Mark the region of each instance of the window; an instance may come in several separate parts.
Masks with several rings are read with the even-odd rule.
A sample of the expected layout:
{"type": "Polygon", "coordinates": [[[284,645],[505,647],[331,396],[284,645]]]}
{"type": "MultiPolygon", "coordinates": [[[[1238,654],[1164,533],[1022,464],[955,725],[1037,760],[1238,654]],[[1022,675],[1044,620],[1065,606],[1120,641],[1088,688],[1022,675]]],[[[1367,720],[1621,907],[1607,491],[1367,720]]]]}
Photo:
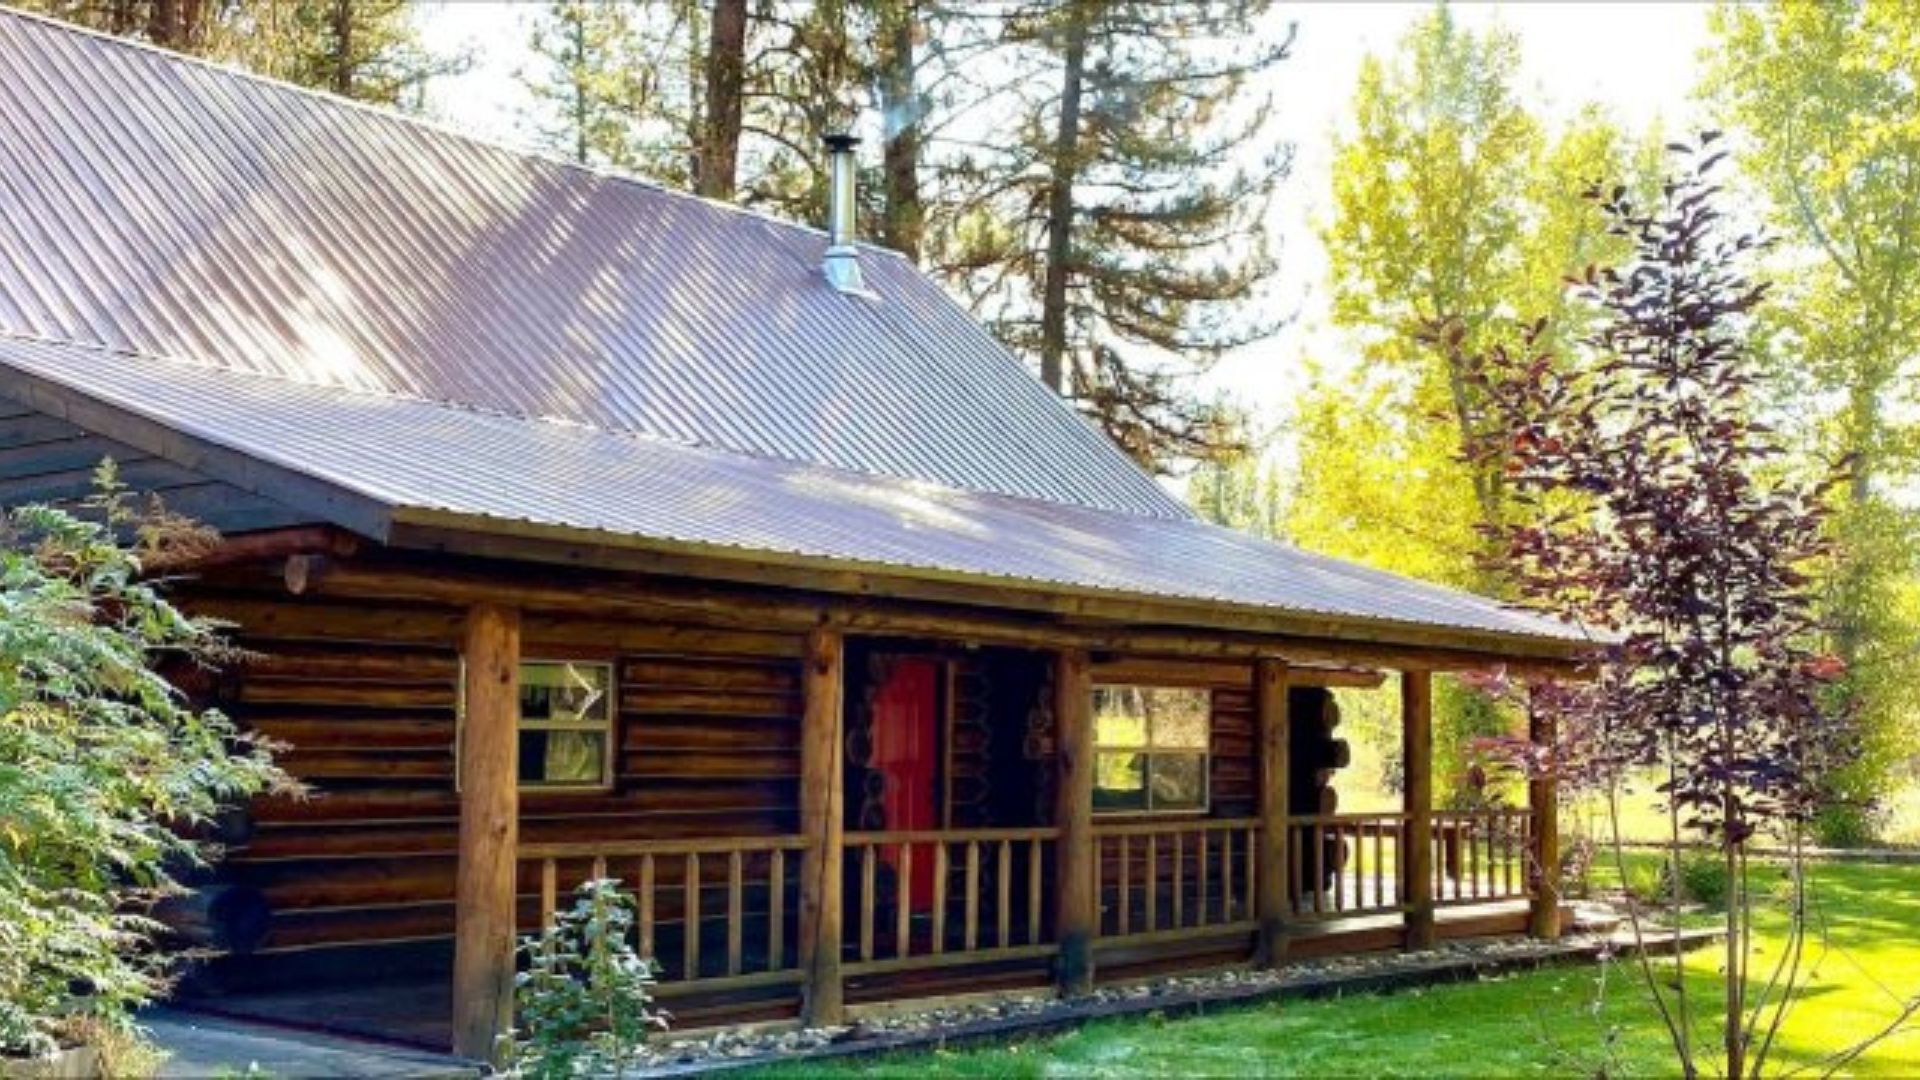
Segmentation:
{"type": "Polygon", "coordinates": [[[612,783],[613,732],[612,669],[609,664],[572,661],[523,661],[520,667],[518,732],[519,782],[523,789],[604,788],[612,783]]]}
{"type": "Polygon", "coordinates": [[[1199,689],[1113,685],[1095,687],[1093,708],[1096,757],[1094,810],[1109,813],[1202,811],[1208,807],[1208,755],[1211,707],[1211,691],[1199,689]]]}

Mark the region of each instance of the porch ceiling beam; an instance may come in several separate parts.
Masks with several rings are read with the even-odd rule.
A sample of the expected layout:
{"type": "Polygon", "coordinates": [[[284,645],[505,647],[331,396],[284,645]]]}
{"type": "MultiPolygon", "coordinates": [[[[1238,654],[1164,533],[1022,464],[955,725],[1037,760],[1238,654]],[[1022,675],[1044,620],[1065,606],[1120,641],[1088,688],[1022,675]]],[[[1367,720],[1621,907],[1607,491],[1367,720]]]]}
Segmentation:
{"type": "Polygon", "coordinates": [[[358,560],[336,562],[304,581],[305,595],[434,603],[460,607],[482,602],[509,603],[528,610],[595,616],[679,621],[722,628],[803,632],[827,624],[844,632],[937,638],[1048,649],[1063,648],[1205,660],[1279,659],[1303,668],[1411,668],[1434,671],[1504,669],[1517,678],[1579,678],[1581,669],[1573,661],[1530,658],[1439,646],[1394,645],[1265,634],[1059,622],[880,600],[859,600],[673,581],[632,582],[599,574],[555,570],[422,568],[358,560]]]}

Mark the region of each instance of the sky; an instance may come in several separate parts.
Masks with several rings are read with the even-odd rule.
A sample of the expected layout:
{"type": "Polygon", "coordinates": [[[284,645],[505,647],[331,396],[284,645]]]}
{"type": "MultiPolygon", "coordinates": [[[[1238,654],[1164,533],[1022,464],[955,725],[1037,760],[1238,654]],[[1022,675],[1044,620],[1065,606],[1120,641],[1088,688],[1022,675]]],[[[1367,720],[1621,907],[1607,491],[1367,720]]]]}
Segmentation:
{"type": "MultiPolygon", "coordinates": [[[[1291,58],[1272,69],[1267,87],[1277,103],[1274,135],[1294,145],[1293,169],[1274,199],[1270,231],[1279,244],[1280,270],[1271,290],[1272,304],[1295,318],[1273,338],[1225,357],[1209,376],[1209,385],[1235,396],[1264,418],[1285,416],[1289,397],[1303,382],[1306,357],[1337,365],[1350,346],[1326,321],[1326,265],[1317,230],[1328,209],[1333,138],[1345,122],[1363,57],[1390,52],[1411,23],[1431,6],[1426,2],[1280,3],[1272,18],[1295,21],[1299,30],[1291,58]]],[[[1629,130],[1644,130],[1657,122],[1673,133],[1691,130],[1697,53],[1706,44],[1708,4],[1677,0],[1613,3],[1536,0],[1524,3],[1456,2],[1459,21],[1475,28],[1498,22],[1518,33],[1524,62],[1515,79],[1522,96],[1548,117],[1567,117],[1589,102],[1600,104],[1629,130]]],[[[524,5],[456,0],[429,6],[422,15],[427,44],[437,49],[467,49],[475,58],[471,71],[433,86],[427,107],[446,123],[480,136],[509,144],[529,144],[532,137],[524,116],[530,98],[513,76],[527,61],[524,5]]]]}

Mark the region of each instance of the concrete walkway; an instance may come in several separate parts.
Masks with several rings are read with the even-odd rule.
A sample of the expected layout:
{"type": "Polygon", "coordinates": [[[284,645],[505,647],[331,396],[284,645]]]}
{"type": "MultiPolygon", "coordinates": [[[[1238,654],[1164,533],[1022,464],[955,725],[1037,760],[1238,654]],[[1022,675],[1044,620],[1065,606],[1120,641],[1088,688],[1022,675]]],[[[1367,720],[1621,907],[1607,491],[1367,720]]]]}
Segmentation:
{"type": "Polygon", "coordinates": [[[483,1070],[459,1059],[415,1050],[162,1008],[143,1013],[139,1021],[148,1029],[154,1042],[171,1056],[161,1069],[160,1077],[198,1080],[204,1078],[258,1075],[288,1080],[337,1077],[376,1080],[421,1080],[480,1076],[483,1070]]]}

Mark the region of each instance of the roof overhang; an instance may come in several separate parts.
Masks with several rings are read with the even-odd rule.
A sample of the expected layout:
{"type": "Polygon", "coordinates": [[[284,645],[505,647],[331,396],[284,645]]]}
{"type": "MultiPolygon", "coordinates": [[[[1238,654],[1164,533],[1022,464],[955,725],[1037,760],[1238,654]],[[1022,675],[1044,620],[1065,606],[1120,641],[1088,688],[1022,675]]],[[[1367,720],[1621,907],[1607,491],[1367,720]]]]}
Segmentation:
{"type": "MultiPolygon", "coordinates": [[[[1215,637],[1214,645],[1194,650],[1241,657],[1273,655],[1311,663],[1351,663],[1400,669],[1473,670],[1504,668],[1515,673],[1577,678],[1602,644],[1438,627],[1397,620],[1325,616],[1251,605],[1203,601],[1051,583],[1026,583],[1003,577],[756,551],[410,508],[395,509],[389,544],[398,548],[809,591],[851,598],[935,603],[1046,617],[1061,630],[1060,641],[1134,648],[1157,640],[1149,632],[1201,631],[1215,637]]],[[[975,633],[992,639],[992,624],[982,624],[975,633]]]]}

